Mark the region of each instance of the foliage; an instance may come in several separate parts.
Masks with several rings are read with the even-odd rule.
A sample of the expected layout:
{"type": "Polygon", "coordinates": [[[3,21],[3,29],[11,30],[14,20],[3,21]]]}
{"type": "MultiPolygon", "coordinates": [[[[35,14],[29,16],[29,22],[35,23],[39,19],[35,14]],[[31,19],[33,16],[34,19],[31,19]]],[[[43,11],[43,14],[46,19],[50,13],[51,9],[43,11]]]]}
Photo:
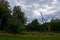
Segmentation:
{"type": "Polygon", "coordinates": [[[8,5],[9,5],[7,1],[3,0],[0,0],[0,28],[1,30],[5,29],[6,22],[8,18],[10,15],[10,10],[8,5]]]}
{"type": "Polygon", "coordinates": [[[0,30],[7,30],[9,32],[14,33],[18,33],[22,31],[21,29],[23,28],[26,21],[25,22],[25,17],[23,12],[22,12],[20,7],[18,6],[16,6],[14,7],[12,12],[14,13],[12,13],[13,15],[10,14],[11,12],[9,8],[9,3],[7,1],[3,0],[1,0],[0,3],[0,30]]]}
{"type": "Polygon", "coordinates": [[[42,31],[43,30],[41,25],[39,23],[37,19],[34,20],[26,26],[27,31],[42,31]]]}
{"type": "Polygon", "coordinates": [[[50,22],[51,28],[52,31],[56,32],[60,32],[60,19],[57,19],[53,20],[50,22]]]}
{"type": "Polygon", "coordinates": [[[9,18],[7,22],[7,31],[10,33],[20,33],[22,31],[21,28],[22,30],[21,26],[20,21],[19,23],[18,19],[13,18],[9,18]]]}
{"type": "MultiPolygon", "coordinates": [[[[26,29],[26,31],[39,31],[39,32],[43,32],[47,30],[47,33],[48,31],[53,31],[53,32],[60,32],[60,19],[52,19],[51,22],[48,23],[44,23],[44,19],[42,13],[41,12],[42,22],[43,22],[43,24],[40,24],[37,19],[34,19],[32,22],[25,26],[27,20],[25,16],[25,13],[23,12],[22,11],[21,9],[20,6],[14,6],[14,7],[13,9],[12,12],[11,11],[9,7],[10,7],[9,3],[7,1],[4,0],[0,0],[0,30],[6,30],[7,32],[10,32],[10,33],[19,33],[24,30],[23,29],[26,29]],[[11,15],[11,13],[14,15],[11,15]]],[[[25,31],[25,30],[24,31],[25,31]]]]}
{"type": "Polygon", "coordinates": [[[13,10],[13,16],[19,20],[22,21],[20,22],[24,24],[26,21],[25,15],[23,11],[22,13],[20,6],[15,6],[13,10]]]}
{"type": "Polygon", "coordinates": [[[25,25],[24,26],[25,20],[24,13],[22,12],[20,7],[19,6],[15,6],[13,10],[13,15],[8,19],[7,24],[8,25],[7,28],[8,32],[13,33],[21,33],[21,32],[25,25]],[[9,23],[8,24],[8,22],[9,22],[9,23]]]}

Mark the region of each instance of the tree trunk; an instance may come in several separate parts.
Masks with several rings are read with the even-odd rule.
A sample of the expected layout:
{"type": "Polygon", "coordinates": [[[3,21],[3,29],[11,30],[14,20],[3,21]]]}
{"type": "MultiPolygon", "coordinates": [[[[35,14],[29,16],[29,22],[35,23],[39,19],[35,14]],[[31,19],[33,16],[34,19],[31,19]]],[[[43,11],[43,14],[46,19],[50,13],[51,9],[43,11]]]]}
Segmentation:
{"type": "Polygon", "coordinates": [[[50,32],[50,24],[49,22],[48,28],[48,32],[50,32]]]}
{"type": "Polygon", "coordinates": [[[2,14],[0,21],[0,26],[1,28],[2,18],[3,20],[3,15],[2,14]]]}
{"type": "MultiPolygon", "coordinates": [[[[40,13],[41,14],[42,22],[44,24],[44,19],[43,15],[44,14],[40,13]]],[[[43,26],[43,28],[45,32],[47,31],[45,27],[44,26],[44,25],[43,26]]]]}

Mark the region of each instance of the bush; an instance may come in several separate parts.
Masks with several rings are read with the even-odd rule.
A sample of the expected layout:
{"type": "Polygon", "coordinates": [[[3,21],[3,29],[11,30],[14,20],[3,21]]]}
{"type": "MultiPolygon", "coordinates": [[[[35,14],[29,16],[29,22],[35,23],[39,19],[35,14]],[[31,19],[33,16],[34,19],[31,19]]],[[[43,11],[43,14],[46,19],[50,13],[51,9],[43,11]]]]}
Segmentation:
{"type": "Polygon", "coordinates": [[[20,21],[17,21],[19,20],[12,18],[14,19],[8,19],[7,23],[8,21],[7,26],[7,32],[12,33],[21,33],[22,29],[22,23],[21,25],[20,21]]]}

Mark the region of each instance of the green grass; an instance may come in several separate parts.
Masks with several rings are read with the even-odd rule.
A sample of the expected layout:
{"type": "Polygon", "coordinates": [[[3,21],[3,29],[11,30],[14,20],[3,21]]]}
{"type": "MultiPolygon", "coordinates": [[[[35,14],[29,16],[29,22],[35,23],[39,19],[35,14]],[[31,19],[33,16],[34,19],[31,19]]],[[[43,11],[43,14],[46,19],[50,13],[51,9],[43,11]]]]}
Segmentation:
{"type": "Polygon", "coordinates": [[[35,33],[30,34],[32,33],[23,34],[25,35],[21,34],[23,35],[19,34],[12,34],[4,33],[0,33],[0,40],[60,40],[60,33],[47,33],[49,34],[45,33],[41,33],[39,34],[40,33],[33,34],[35,33]]]}
{"type": "Polygon", "coordinates": [[[22,37],[10,36],[0,36],[0,40],[60,40],[60,37],[22,37]]]}
{"type": "Polygon", "coordinates": [[[42,37],[43,36],[29,36],[31,35],[27,36],[29,35],[21,36],[23,35],[19,36],[5,36],[7,35],[3,36],[1,34],[0,39],[1,40],[60,40],[60,37],[46,36],[42,37]]]}

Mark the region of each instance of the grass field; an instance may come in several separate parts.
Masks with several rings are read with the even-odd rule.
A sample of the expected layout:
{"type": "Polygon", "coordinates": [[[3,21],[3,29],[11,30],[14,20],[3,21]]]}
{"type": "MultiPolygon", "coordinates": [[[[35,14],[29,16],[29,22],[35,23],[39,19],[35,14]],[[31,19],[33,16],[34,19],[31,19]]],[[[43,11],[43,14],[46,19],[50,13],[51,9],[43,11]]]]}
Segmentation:
{"type": "Polygon", "coordinates": [[[10,36],[0,36],[0,40],[60,40],[60,37],[22,37],[10,36]]]}
{"type": "Polygon", "coordinates": [[[7,34],[3,33],[0,33],[0,40],[60,40],[60,33],[57,33],[53,34],[49,33],[48,35],[44,33],[36,34],[30,34],[32,33],[28,34],[23,34],[25,35],[17,34],[18,35],[13,34],[9,34],[5,33],[7,34]]]}

